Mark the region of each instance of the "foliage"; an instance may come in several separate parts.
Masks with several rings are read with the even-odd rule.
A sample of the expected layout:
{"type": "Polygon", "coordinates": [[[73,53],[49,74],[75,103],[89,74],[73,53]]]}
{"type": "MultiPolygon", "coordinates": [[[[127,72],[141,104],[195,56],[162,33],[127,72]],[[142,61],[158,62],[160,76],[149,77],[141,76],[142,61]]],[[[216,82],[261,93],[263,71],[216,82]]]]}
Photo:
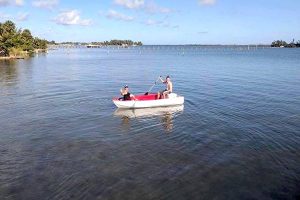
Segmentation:
{"type": "Polygon", "coordinates": [[[271,47],[280,47],[293,48],[300,47],[300,42],[299,40],[296,44],[294,38],[293,41],[289,43],[286,42],[282,40],[279,40],[272,42],[271,47]]]}
{"type": "Polygon", "coordinates": [[[283,47],[281,46],[286,47],[287,45],[287,43],[286,42],[281,40],[277,40],[277,41],[272,42],[271,46],[274,47],[283,47]]]}
{"type": "Polygon", "coordinates": [[[113,39],[115,40],[100,42],[93,42],[90,44],[95,45],[102,45],[106,46],[111,45],[120,46],[125,45],[125,46],[140,45],[138,46],[142,45],[142,42],[141,41],[135,42],[134,42],[131,40],[119,40],[113,39]]]}
{"type": "Polygon", "coordinates": [[[46,49],[47,47],[48,41],[43,39],[41,39],[37,37],[36,36],[33,40],[33,47],[36,49],[46,49]]]}
{"type": "Polygon", "coordinates": [[[47,41],[47,44],[52,45],[56,45],[56,43],[53,39],[52,41],[47,41]]]}
{"type": "Polygon", "coordinates": [[[21,48],[20,48],[13,47],[9,49],[9,55],[16,57],[25,57],[27,56],[27,52],[25,51],[21,48]]]}
{"type": "Polygon", "coordinates": [[[47,47],[47,41],[45,40],[40,39],[36,37],[34,38],[31,33],[29,29],[17,29],[16,25],[11,21],[9,20],[3,23],[0,23],[0,55],[3,56],[15,55],[20,56],[27,52],[27,53],[31,53],[36,49],[46,49],[47,47]]]}

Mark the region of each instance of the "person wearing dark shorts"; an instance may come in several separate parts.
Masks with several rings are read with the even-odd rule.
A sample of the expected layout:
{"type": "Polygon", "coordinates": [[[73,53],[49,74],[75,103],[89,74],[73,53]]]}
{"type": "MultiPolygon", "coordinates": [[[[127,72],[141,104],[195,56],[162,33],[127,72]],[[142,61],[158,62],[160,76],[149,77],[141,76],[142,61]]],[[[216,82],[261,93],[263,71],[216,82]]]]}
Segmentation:
{"type": "Polygon", "coordinates": [[[135,95],[130,94],[129,91],[128,85],[125,85],[124,88],[121,88],[120,92],[123,97],[118,100],[129,101],[133,99],[136,100],[134,96],[135,95]]]}

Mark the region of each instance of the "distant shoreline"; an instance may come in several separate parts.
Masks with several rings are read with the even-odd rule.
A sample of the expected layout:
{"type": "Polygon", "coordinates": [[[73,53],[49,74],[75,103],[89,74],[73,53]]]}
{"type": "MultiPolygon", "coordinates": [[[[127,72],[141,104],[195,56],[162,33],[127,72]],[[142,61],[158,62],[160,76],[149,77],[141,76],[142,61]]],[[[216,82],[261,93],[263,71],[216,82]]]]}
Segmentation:
{"type": "Polygon", "coordinates": [[[210,47],[248,47],[246,46],[255,47],[271,47],[271,45],[266,45],[262,44],[256,45],[257,44],[241,45],[236,44],[232,45],[224,45],[218,44],[214,45],[214,44],[209,45],[197,44],[152,44],[134,45],[123,46],[119,45],[95,45],[77,44],[57,44],[53,45],[48,45],[48,47],[63,46],[79,46],[90,47],[94,46],[105,47],[117,47],[121,48],[134,47],[151,46],[193,46],[210,47]]]}

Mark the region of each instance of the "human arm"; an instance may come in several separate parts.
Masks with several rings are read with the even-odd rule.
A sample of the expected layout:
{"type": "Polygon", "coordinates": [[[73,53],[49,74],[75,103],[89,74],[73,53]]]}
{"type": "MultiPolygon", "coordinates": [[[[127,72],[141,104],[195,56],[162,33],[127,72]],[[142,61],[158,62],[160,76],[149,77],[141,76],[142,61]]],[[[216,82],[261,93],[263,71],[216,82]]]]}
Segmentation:
{"type": "Polygon", "coordinates": [[[161,75],[159,78],[162,83],[166,83],[165,82],[161,77],[161,75]]]}
{"type": "Polygon", "coordinates": [[[135,97],[133,94],[130,94],[130,97],[134,100],[139,100],[136,98],[135,97]]]}
{"type": "Polygon", "coordinates": [[[122,87],[120,90],[120,93],[123,97],[125,94],[124,89],[122,87]]]}

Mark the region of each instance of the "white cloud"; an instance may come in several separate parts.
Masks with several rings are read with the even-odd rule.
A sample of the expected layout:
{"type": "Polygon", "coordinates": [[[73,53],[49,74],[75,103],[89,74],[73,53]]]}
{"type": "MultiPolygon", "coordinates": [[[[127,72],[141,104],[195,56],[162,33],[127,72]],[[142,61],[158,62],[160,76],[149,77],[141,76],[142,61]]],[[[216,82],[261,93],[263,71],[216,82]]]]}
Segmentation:
{"type": "Polygon", "coordinates": [[[3,21],[11,19],[11,16],[7,14],[0,12],[0,20],[4,20],[3,21]]]}
{"type": "Polygon", "coordinates": [[[122,6],[129,9],[136,9],[140,8],[144,6],[144,0],[114,0],[114,3],[117,5],[122,6]]]}
{"type": "Polygon", "coordinates": [[[202,5],[214,5],[216,2],[216,0],[198,0],[198,2],[202,5]]]}
{"type": "Polygon", "coordinates": [[[120,20],[125,21],[130,21],[134,20],[134,17],[125,15],[114,10],[109,10],[106,16],[107,18],[112,19],[120,20]]]}
{"type": "Polygon", "coordinates": [[[146,12],[151,14],[160,13],[167,14],[165,13],[170,13],[174,10],[168,8],[162,7],[158,5],[152,1],[146,3],[144,0],[114,0],[114,3],[117,5],[124,7],[128,9],[136,9],[143,10],[146,12]]]}
{"type": "Polygon", "coordinates": [[[14,0],[15,4],[15,5],[20,6],[22,6],[24,4],[23,1],[24,0],[14,0]]]}
{"type": "Polygon", "coordinates": [[[52,27],[49,27],[45,29],[39,29],[39,32],[36,33],[38,37],[43,38],[51,38],[56,35],[60,33],[58,32],[52,27]]]}
{"type": "Polygon", "coordinates": [[[19,21],[26,21],[28,19],[29,15],[29,13],[20,13],[16,16],[16,20],[19,21]]]}
{"type": "Polygon", "coordinates": [[[164,23],[163,21],[160,21],[149,19],[145,21],[145,24],[148,25],[160,25],[164,23]]]}
{"type": "Polygon", "coordinates": [[[12,15],[0,12],[0,20],[6,21],[4,20],[20,21],[24,21],[28,20],[29,14],[30,13],[18,13],[14,15],[12,15]]]}
{"type": "Polygon", "coordinates": [[[177,25],[173,25],[169,22],[165,20],[155,20],[149,19],[143,22],[143,23],[149,26],[157,26],[167,28],[174,28],[176,29],[180,27],[177,25]]]}
{"type": "Polygon", "coordinates": [[[60,0],[36,0],[32,2],[32,5],[36,7],[49,9],[53,9],[54,7],[58,5],[59,1],[60,0]]]}
{"type": "Polygon", "coordinates": [[[23,0],[0,0],[0,7],[3,6],[7,6],[11,5],[18,6],[22,6],[24,4],[23,0]]]}
{"type": "Polygon", "coordinates": [[[81,19],[80,14],[81,13],[77,10],[72,10],[70,11],[65,11],[60,13],[54,20],[57,24],[64,25],[77,25],[86,26],[91,25],[91,20],[89,19],[81,19]]]}
{"type": "Polygon", "coordinates": [[[172,12],[172,10],[168,8],[158,6],[158,5],[153,2],[149,2],[151,3],[147,3],[144,7],[145,11],[149,13],[166,13],[164,14],[172,12]]]}

